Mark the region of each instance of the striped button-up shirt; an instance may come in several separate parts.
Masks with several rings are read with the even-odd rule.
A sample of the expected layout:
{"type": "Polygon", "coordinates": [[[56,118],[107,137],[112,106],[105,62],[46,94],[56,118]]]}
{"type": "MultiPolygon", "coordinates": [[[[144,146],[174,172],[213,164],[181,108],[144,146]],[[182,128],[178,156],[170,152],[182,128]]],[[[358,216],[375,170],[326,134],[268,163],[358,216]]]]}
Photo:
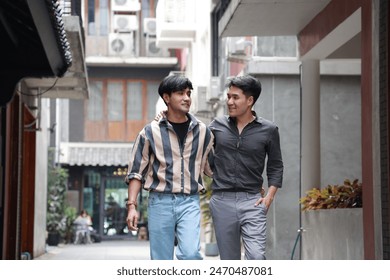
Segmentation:
{"type": "Polygon", "coordinates": [[[149,124],[144,127],[137,137],[132,150],[129,163],[127,176],[125,180],[127,184],[132,179],[140,180],[144,183],[143,188],[150,191],[169,193],[176,193],[193,194],[203,190],[203,178],[202,178],[208,155],[213,146],[213,136],[207,126],[190,114],[186,114],[190,119],[189,128],[183,144],[181,146],[179,139],[172,126],[163,115],[158,121],[154,120],[149,124]]]}

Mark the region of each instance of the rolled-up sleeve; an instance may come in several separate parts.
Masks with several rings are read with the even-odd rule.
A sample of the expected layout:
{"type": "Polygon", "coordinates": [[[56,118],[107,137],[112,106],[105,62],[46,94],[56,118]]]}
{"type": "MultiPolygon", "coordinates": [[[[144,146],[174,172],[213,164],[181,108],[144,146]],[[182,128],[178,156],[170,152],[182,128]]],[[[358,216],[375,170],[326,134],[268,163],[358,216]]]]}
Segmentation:
{"type": "Polygon", "coordinates": [[[282,155],[280,145],[280,139],[278,127],[274,127],[269,139],[268,143],[268,147],[267,154],[268,152],[267,171],[268,186],[274,186],[280,188],[282,187],[283,175],[283,166],[282,155]]]}
{"type": "Polygon", "coordinates": [[[144,130],[142,130],[137,137],[130,155],[130,158],[128,166],[128,170],[125,181],[127,185],[131,179],[136,179],[142,181],[143,176],[148,168],[150,155],[149,152],[149,145],[150,145],[145,136],[144,130]]]}

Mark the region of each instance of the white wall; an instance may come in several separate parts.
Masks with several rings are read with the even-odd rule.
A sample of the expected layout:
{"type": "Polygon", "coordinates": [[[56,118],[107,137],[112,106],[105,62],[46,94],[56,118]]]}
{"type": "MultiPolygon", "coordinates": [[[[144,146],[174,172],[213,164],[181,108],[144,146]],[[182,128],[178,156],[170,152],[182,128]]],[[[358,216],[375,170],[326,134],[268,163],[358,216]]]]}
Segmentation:
{"type": "Polygon", "coordinates": [[[189,77],[193,84],[194,88],[192,99],[193,104],[191,107],[192,111],[196,111],[198,107],[197,94],[197,90],[198,86],[205,86],[209,88],[211,73],[211,41],[210,24],[211,0],[205,1],[195,1],[195,5],[196,37],[188,52],[188,59],[187,63],[186,76],[189,77]],[[208,1],[208,4],[204,3],[208,1]]]}
{"type": "Polygon", "coordinates": [[[49,136],[48,131],[50,116],[49,112],[50,104],[48,99],[42,99],[41,122],[41,131],[38,131],[36,135],[36,153],[35,190],[35,203],[34,226],[34,248],[33,257],[35,258],[45,253],[46,245],[46,216],[47,194],[47,177],[48,155],[49,136]]]}

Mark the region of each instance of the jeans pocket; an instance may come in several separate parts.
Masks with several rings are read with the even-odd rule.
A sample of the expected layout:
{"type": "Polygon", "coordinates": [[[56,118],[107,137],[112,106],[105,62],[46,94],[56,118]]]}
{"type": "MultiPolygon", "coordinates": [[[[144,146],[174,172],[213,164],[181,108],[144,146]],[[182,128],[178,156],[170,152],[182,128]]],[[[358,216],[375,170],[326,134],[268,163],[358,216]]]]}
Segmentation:
{"type": "Polygon", "coordinates": [[[156,193],[150,193],[149,195],[148,202],[148,206],[153,206],[157,204],[158,204],[158,203],[160,199],[160,195],[162,194],[156,193]]]}

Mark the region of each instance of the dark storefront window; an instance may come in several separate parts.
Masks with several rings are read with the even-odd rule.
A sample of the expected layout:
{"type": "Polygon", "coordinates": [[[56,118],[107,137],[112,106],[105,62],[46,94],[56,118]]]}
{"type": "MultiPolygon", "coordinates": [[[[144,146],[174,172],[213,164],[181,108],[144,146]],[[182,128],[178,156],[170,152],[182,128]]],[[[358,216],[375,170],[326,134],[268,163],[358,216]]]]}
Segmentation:
{"type": "Polygon", "coordinates": [[[92,218],[93,222],[93,226],[97,231],[100,227],[100,197],[101,181],[101,177],[100,173],[91,170],[86,172],[84,182],[85,180],[85,185],[83,189],[83,208],[88,211],[88,212],[92,218]]]}
{"type": "Polygon", "coordinates": [[[93,220],[93,227],[102,235],[108,237],[112,237],[129,234],[126,223],[127,210],[126,207],[126,202],[128,195],[128,191],[127,186],[124,182],[124,178],[126,171],[125,167],[98,167],[87,169],[84,174],[85,185],[83,191],[83,208],[89,212],[93,220]]]}

